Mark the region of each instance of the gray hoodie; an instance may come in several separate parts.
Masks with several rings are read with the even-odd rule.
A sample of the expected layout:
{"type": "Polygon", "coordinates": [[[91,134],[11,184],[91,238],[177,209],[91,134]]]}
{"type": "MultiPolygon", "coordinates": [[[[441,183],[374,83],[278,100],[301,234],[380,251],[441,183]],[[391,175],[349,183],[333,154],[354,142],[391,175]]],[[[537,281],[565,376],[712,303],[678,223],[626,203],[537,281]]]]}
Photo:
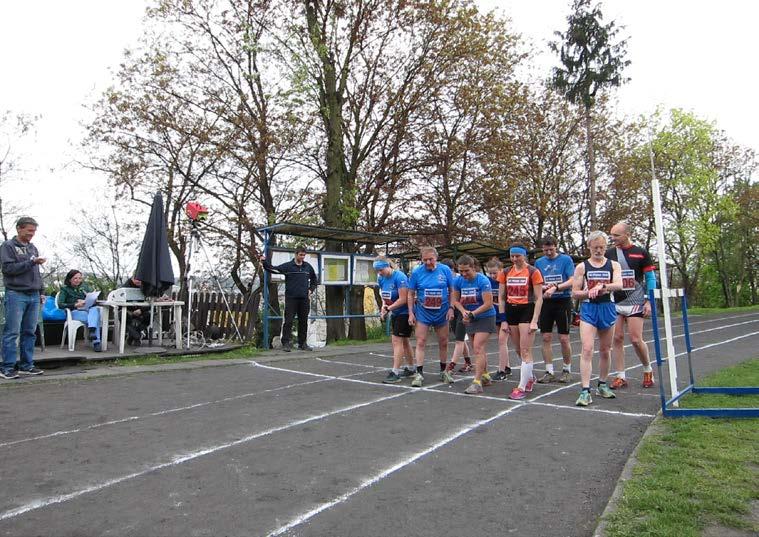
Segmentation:
{"type": "Polygon", "coordinates": [[[17,291],[43,291],[43,286],[39,266],[32,261],[40,255],[33,243],[23,244],[15,237],[4,242],[0,248],[0,260],[5,288],[17,291]]]}

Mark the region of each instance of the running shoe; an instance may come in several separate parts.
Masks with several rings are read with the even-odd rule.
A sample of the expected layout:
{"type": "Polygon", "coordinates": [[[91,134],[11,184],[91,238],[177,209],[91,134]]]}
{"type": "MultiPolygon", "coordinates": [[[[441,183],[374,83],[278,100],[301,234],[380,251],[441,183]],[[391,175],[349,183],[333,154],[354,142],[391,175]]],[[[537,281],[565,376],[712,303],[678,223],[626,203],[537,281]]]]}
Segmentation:
{"type": "Polygon", "coordinates": [[[598,396],[609,399],[616,397],[615,393],[610,389],[606,383],[603,383],[598,385],[596,392],[598,396]]]}
{"type": "Polygon", "coordinates": [[[558,380],[559,383],[567,383],[571,382],[571,374],[569,371],[563,370],[558,380]]]}
{"type": "Polygon", "coordinates": [[[474,371],[474,366],[470,363],[466,363],[457,371],[460,373],[469,373],[474,371]]]}
{"type": "Polygon", "coordinates": [[[528,381],[525,387],[525,391],[528,392],[532,392],[533,390],[534,385],[536,381],[535,377],[531,377],[528,381]]]}
{"type": "Polygon", "coordinates": [[[34,366],[29,369],[19,369],[18,372],[19,375],[27,375],[32,376],[41,375],[45,372],[44,371],[34,366]]]}
{"type": "Polygon", "coordinates": [[[492,380],[495,381],[502,381],[508,379],[508,376],[505,371],[501,371],[499,370],[492,376],[492,380]]]}
{"type": "Polygon", "coordinates": [[[448,384],[452,384],[454,381],[452,373],[450,371],[446,370],[441,373],[441,381],[448,384]]]}
{"type": "Polygon", "coordinates": [[[625,378],[617,377],[611,382],[610,387],[613,391],[614,390],[628,387],[628,383],[625,378]]]}
{"type": "Polygon", "coordinates": [[[475,382],[472,382],[470,385],[464,392],[466,394],[474,395],[475,394],[482,394],[484,390],[483,389],[482,385],[475,382]]]}
{"type": "Polygon", "coordinates": [[[492,384],[492,378],[489,373],[486,370],[481,376],[481,380],[482,386],[487,386],[492,384]]]}
{"type": "Polygon", "coordinates": [[[517,387],[512,390],[512,391],[509,396],[509,399],[515,400],[519,400],[527,398],[526,397],[526,392],[518,387],[517,387]]]}
{"type": "Polygon", "coordinates": [[[654,380],[653,375],[653,371],[649,372],[644,372],[643,375],[642,387],[645,388],[649,388],[653,387],[655,383],[654,380]]]}
{"type": "Polygon", "coordinates": [[[587,390],[582,390],[576,402],[576,406],[581,406],[585,407],[591,404],[592,400],[590,392],[587,390]]]}
{"type": "Polygon", "coordinates": [[[413,387],[422,387],[424,379],[423,375],[420,373],[416,373],[411,383],[412,388],[413,387]]]}
{"type": "Polygon", "coordinates": [[[19,378],[19,376],[14,369],[9,369],[11,370],[0,370],[0,378],[9,379],[15,379],[19,378]]]}
{"type": "Polygon", "coordinates": [[[407,368],[404,368],[402,372],[398,375],[402,378],[414,377],[415,373],[413,370],[407,368]]]}
{"type": "Polygon", "coordinates": [[[541,384],[549,383],[557,381],[557,377],[552,373],[548,372],[546,372],[537,382],[541,384]]]}
{"type": "Polygon", "coordinates": [[[386,377],[382,382],[386,384],[393,384],[401,382],[401,378],[394,372],[393,371],[389,371],[386,377]]]}

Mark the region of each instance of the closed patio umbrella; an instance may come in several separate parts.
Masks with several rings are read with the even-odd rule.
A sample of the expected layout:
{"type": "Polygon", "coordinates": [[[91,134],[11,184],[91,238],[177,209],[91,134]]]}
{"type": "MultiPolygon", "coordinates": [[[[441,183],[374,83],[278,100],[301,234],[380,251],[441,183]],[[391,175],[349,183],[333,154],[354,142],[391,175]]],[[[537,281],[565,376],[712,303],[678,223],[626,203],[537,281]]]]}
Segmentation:
{"type": "MultiPolygon", "coordinates": [[[[159,191],[155,194],[144,238],[142,244],[138,263],[135,275],[142,283],[141,287],[143,294],[147,297],[159,297],[172,287],[175,281],[169,250],[167,235],[167,228],[164,215],[162,195],[159,191]]],[[[152,328],[152,307],[151,309],[151,330],[152,328]]],[[[153,338],[151,333],[149,340],[153,338]]]]}

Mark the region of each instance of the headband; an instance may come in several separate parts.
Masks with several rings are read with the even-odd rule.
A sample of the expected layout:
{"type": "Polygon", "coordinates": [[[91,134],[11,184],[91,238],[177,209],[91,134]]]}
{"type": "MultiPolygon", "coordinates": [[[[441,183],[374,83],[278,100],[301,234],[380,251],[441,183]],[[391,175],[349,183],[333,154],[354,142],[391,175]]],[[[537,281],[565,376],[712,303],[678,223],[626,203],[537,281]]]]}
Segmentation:
{"type": "Polygon", "coordinates": [[[380,270],[385,268],[390,267],[390,263],[386,261],[382,260],[377,260],[373,262],[373,266],[374,270],[380,270]]]}
{"type": "Polygon", "coordinates": [[[511,247],[509,251],[510,255],[520,255],[527,256],[527,252],[526,249],[521,247],[515,246],[516,247],[511,247]]]}

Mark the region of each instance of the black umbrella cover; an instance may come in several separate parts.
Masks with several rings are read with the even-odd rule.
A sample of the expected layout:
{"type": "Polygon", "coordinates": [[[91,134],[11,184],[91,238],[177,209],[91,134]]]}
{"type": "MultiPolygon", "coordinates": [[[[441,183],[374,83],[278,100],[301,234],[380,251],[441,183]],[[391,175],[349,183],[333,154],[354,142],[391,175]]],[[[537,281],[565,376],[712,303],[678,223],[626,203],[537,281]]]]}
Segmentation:
{"type": "Polygon", "coordinates": [[[151,211],[141,249],[135,276],[142,281],[142,290],[144,295],[158,297],[171,288],[175,281],[168,245],[166,223],[164,217],[163,202],[161,193],[155,193],[151,211]]]}

